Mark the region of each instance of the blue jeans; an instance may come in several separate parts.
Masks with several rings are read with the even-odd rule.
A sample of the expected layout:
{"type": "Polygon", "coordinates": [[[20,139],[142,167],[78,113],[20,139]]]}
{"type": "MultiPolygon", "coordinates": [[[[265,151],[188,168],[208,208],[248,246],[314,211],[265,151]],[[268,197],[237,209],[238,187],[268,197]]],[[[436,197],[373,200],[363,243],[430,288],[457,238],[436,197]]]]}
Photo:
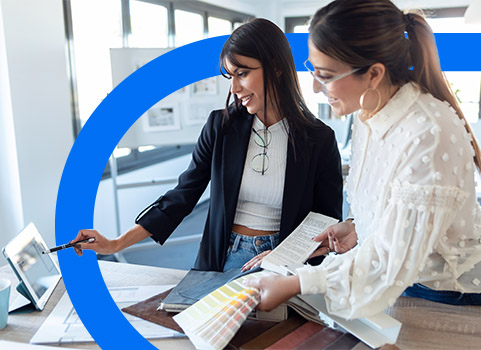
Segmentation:
{"type": "Polygon", "coordinates": [[[409,287],[403,292],[402,296],[422,298],[428,300],[441,303],[455,305],[474,305],[481,306],[481,293],[462,293],[454,291],[442,291],[434,290],[423,285],[418,283],[417,283],[410,287],[409,287]]]}
{"type": "Polygon", "coordinates": [[[259,236],[248,236],[239,234],[232,232],[230,240],[230,244],[227,253],[226,260],[223,271],[227,271],[234,268],[239,268],[241,267],[255,256],[265,251],[274,249],[279,244],[279,232],[271,235],[259,236]]]}

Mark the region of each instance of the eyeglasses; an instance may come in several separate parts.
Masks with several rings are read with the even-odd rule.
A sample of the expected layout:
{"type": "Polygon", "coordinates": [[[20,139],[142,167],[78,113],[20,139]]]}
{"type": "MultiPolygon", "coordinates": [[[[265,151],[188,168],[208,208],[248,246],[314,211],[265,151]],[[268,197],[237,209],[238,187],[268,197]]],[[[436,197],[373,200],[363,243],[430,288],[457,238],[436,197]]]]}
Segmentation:
{"type": "Polygon", "coordinates": [[[328,92],[327,87],[326,85],[332,82],[336,81],[356,72],[362,69],[363,68],[356,68],[344,73],[330,79],[326,80],[323,81],[319,76],[315,74],[315,69],[311,62],[310,62],[308,58],[304,63],[305,67],[315,80],[321,84],[321,86],[323,93],[327,94],[328,92]]]}
{"type": "Polygon", "coordinates": [[[254,156],[251,162],[251,166],[254,171],[263,175],[264,175],[268,168],[269,164],[269,159],[267,155],[267,146],[270,144],[272,136],[271,132],[266,128],[257,130],[257,132],[253,127],[254,136],[254,140],[257,145],[263,148],[262,152],[254,156]]]}

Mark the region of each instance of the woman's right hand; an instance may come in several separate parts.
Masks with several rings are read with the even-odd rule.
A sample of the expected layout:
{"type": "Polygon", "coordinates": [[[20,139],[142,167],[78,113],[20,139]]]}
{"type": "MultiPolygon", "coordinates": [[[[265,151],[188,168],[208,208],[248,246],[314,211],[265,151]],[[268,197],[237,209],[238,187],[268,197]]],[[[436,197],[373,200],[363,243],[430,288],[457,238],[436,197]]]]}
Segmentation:
{"type": "Polygon", "coordinates": [[[84,229],[85,230],[80,230],[76,238],[70,242],[73,242],[90,238],[95,238],[95,241],[91,243],[85,243],[77,244],[74,249],[78,256],[82,256],[83,252],[83,249],[89,249],[94,251],[100,254],[106,255],[116,253],[117,251],[116,247],[117,245],[115,240],[110,240],[106,238],[97,231],[96,230],[84,229]]]}
{"type": "Polygon", "coordinates": [[[340,254],[347,252],[356,246],[358,237],[356,232],[354,223],[351,221],[343,221],[345,222],[338,223],[329,227],[319,235],[313,238],[313,241],[322,242],[321,246],[309,257],[311,258],[322,255],[326,255],[330,252],[334,252],[340,254]]]}
{"type": "Polygon", "coordinates": [[[271,250],[267,250],[263,252],[254,257],[246,263],[241,267],[241,272],[244,272],[252,269],[253,268],[260,266],[262,262],[262,259],[271,252],[271,250]]]}

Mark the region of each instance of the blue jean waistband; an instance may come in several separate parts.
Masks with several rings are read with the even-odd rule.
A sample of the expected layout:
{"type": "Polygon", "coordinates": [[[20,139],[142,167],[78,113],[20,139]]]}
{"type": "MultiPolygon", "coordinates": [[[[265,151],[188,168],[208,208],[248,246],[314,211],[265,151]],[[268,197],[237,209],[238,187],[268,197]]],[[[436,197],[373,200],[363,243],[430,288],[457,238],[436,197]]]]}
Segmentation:
{"type": "Polygon", "coordinates": [[[428,300],[441,303],[455,305],[474,305],[481,306],[481,293],[461,293],[456,291],[436,290],[430,288],[416,282],[413,286],[409,287],[403,292],[402,296],[422,298],[428,300]]]}
{"type": "Polygon", "coordinates": [[[271,249],[275,248],[279,242],[279,232],[270,235],[256,236],[248,236],[239,234],[235,232],[231,233],[230,243],[232,246],[232,250],[235,251],[240,248],[249,248],[253,246],[261,248],[265,245],[269,245],[271,249]]]}

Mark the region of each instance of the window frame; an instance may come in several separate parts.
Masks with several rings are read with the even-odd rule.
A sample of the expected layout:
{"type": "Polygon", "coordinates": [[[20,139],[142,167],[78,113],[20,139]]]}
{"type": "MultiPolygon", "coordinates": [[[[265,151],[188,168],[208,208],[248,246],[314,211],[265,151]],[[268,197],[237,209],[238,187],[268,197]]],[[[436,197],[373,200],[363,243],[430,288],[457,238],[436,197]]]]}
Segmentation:
{"type": "Polygon", "coordinates": [[[308,23],[311,17],[309,16],[301,16],[297,17],[285,17],[285,29],[286,33],[293,33],[294,31],[294,27],[300,25],[304,25],[308,23]]]}

